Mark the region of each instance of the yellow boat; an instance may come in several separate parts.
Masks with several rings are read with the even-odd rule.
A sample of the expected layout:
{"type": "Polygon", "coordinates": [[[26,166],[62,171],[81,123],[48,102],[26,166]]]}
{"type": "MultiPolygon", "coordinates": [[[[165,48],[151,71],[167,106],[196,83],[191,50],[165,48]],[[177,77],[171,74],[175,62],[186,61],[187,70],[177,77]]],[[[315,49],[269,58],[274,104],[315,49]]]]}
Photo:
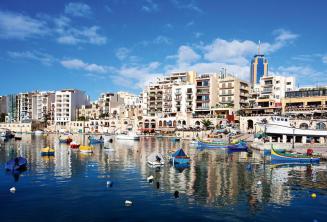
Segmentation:
{"type": "Polygon", "coordinates": [[[54,156],[55,152],[55,150],[54,149],[49,147],[44,147],[46,148],[42,148],[41,151],[41,155],[44,156],[54,156]]]}
{"type": "Polygon", "coordinates": [[[93,153],[93,147],[87,146],[80,146],[79,148],[80,152],[85,153],[93,153]]]}

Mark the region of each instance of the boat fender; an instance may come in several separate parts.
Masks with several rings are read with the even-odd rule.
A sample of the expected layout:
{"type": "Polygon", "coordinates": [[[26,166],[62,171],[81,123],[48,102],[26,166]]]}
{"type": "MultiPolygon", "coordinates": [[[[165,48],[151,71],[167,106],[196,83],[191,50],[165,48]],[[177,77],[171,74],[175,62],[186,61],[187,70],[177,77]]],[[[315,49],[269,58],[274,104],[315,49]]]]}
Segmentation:
{"type": "Polygon", "coordinates": [[[107,183],[107,187],[112,187],[113,186],[113,182],[111,181],[107,181],[106,185],[107,183]]]}
{"type": "Polygon", "coordinates": [[[175,198],[179,198],[179,193],[180,192],[176,191],[175,190],[174,195],[175,198]]]}
{"type": "Polygon", "coordinates": [[[317,197],[316,193],[312,193],[311,195],[312,199],[315,199],[317,197]]]}
{"type": "Polygon", "coordinates": [[[150,183],[152,183],[154,179],[154,178],[151,174],[148,178],[147,176],[147,181],[150,183]]]}
{"type": "Polygon", "coordinates": [[[10,188],[10,192],[13,193],[17,192],[16,191],[16,189],[17,188],[14,187],[10,188]]]}
{"type": "Polygon", "coordinates": [[[133,202],[132,204],[132,201],[128,200],[125,200],[125,206],[130,207],[128,206],[132,206],[133,202]]]}
{"type": "Polygon", "coordinates": [[[257,185],[262,185],[262,183],[263,182],[259,181],[258,180],[257,185]]]}

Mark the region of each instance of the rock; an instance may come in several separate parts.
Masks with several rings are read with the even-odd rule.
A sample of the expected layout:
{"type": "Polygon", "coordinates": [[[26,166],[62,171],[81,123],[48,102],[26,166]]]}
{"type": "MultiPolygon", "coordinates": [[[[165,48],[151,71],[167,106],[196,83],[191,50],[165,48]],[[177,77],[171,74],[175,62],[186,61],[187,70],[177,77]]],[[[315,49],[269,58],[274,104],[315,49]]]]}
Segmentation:
{"type": "Polygon", "coordinates": [[[16,189],[17,188],[14,187],[10,188],[10,192],[13,193],[17,192],[16,191],[16,189]]]}
{"type": "Polygon", "coordinates": [[[125,200],[125,206],[130,207],[128,206],[132,206],[133,202],[132,204],[132,201],[128,200],[125,200]]]}

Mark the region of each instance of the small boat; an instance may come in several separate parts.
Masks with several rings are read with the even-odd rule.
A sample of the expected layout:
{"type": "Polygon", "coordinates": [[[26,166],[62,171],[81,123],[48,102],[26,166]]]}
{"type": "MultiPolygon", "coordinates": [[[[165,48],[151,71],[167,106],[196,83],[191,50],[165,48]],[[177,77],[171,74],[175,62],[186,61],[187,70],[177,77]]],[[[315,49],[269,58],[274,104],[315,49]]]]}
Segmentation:
{"type": "Polygon", "coordinates": [[[34,130],[34,135],[43,135],[44,132],[41,130],[36,130],[35,132],[34,130]]]}
{"type": "Polygon", "coordinates": [[[74,141],[73,140],[70,144],[70,148],[74,149],[78,149],[80,146],[80,144],[74,141]]]}
{"type": "Polygon", "coordinates": [[[16,157],[16,158],[9,160],[5,165],[5,169],[8,171],[15,171],[24,170],[26,168],[27,164],[27,159],[22,157],[16,157]]]}
{"type": "Polygon", "coordinates": [[[165,160],[162,154],[154,152],[155,153],[151,153],[147,158],[147,163],[153,166],[161,166],[165,164],[165,160]]]}
{"type": "Polygon", "coordinates": [[[14,136],[14,135],[9,129],[5,129],[1,128],[0,131],[0,137],[7,139],[13,138],[14,136]]]}
{"type": "Polygon", "coordinates": [[[59,138],[59,143],[63,143],[70,144],[72,142],[72,138],[68,137],[64,138],[59,138]]]}
{"type": "Polygon", "coordinates": [[[79,149],[80,152],[83,153],[93,153],[93,147],[89,146],[80,146],[79,149]]]}
{"type": "Polygon", "coordinates": [[[248,150],[248,146],[247,145],[244,141],[240,141],[239,143],[227,146],[228,150],[232,152],[239,152],[246,151],[248,150]]]}
{"type": "Polygon", "coordinates": [[[320,158],[316,156],[310,156],[302,154],[283,153],[281,153],[272,148],[271,151],[271,159],[272,163],[312,163],[318,163],[320,162],[320,158]]]}
{"type": "Polygon", "coordinates": [[[170,139],[172,140],[170,141],[175,142],[179,142],[180,140],[180,138],[176,137],[170,139]]]}
{"type": "Polygon", "coordinates": [[[22,136],[19,136],[15,135],[14,139],[17,140],[22,140],[22,136]]]}
{"type": "Polygon", "coordinates": [[[202,141],[199,140],[198,143],[198,147],[207,148],[227,148],[229,144],[227,142],[223,141],[208,142],[202,141]]]}
{"type": "Polygon", "coordinates": [[[104,139],[102,138],[98,139],[91,137],[89,139],[89,144],[100,144],[104,143],[104,139]]]}
{"type": "Polygon", "coordinates": [[[170,156],[170,161],[174,164],[186,164],[190,162],[190,157],[186,155],[182,148],[179,149],[174,153],[170,156]]]}
{"type": "Polygon", "coordinates": [[[44,156],[54,156],[55,154],[55,150],[54,149],[49,147],[44,147],[46,148],[42,148],[41,151],[41,155],[44,156]]]}
{"type": "Polygon", "coordinates": [[[120,134],[116,136],[116,139],[121,140],[139,140],[140,138],[140,136],[135,133],[129,132],[131,133],[124,134],[120,134]]]}

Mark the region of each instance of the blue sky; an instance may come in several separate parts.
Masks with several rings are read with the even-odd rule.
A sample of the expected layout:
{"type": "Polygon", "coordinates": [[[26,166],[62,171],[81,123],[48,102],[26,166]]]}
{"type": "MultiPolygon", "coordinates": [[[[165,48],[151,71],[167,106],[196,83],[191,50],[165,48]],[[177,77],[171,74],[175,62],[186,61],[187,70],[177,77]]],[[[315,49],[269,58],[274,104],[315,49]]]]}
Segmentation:
{"type": "Polygon", "coordinates": [[[78,88],[86,91],[95,100],[102,91],[116,91],[121,90],[138,93],[147,82],[173,71],[195,70],[199,73],[219,71],[223,68],[245,80],[249,79],[249,63],[252,57],[257,51],[257,42],[261,39],[261,48],[269,60],[269,73],[273,75],[289,75],[296,76],[299,85],[327,85],[327,33],[326,24],[327,18],[325,1],[282,1],[180,0],[103,0],[91,1],[1,0],[0,5],[0,53],[1,80],[0,95],[24,91],[39,90],[54,90],[64,88],[78,88]]]}

